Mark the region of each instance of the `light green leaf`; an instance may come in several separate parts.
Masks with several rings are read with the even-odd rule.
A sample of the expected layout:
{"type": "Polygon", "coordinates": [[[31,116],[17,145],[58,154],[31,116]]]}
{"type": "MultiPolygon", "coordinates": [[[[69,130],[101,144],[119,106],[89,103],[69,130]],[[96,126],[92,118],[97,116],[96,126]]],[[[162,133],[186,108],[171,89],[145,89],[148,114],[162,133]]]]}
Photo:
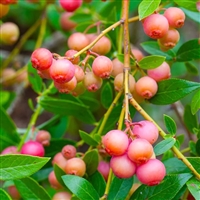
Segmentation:
{"type": "Polygon", "coordinates": [[[150,56],[147,56],[143,58],[143,59],[139,61],[139,64],[140,68],[145,69],[152,69],[156,68],[162,64],[165,60],[165,57],[161,56],[154,55],[150,56]]]}
{"type": "Polygon", "coordinates": [[[6,191],[1,188],[0,189],[0,199],[3,200],[12,200],[12,199],[8,193],[6,191]]]}
{"type": "Polygon", "coordinates": [[[164,114],[164,119],[165,125],[166,127],[168,132],[173,135],[176,133],[177,127],[175,121],[170,117],[164,114]]]}
{"type": "Polygon", "coordinates": [[[195,199],[200,199],[200,181],[193,177],[193,178],[190,179],[186,184],[188,189],[195,199]]]}
{"type": "Polygon", "coordinates": [[[190,0],[183,0],[185,1],[181,0],[174,0],[174,2],[178,5],[187,9],[187,10],[196,11],[197,11],[196,2],[198,1],[190,0]]]}
{"type": "Polygon", "coordinates": [[[94,138],[93,140],[92,136],[85,132],[81,130],[79,130],[79,134],[82,140],[87,144],[93,146],[97,146],[98,144],[98,143],[94,138]]]}

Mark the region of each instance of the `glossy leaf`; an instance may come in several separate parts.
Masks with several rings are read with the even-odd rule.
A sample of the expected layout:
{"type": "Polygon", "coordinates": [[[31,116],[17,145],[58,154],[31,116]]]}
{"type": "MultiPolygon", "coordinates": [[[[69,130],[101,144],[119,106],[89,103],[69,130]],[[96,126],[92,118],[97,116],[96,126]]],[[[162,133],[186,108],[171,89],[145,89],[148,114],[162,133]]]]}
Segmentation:
{"type": "Polygon", "coordinates": [[[40,185],[33,179],[29,177],[26,177],[26,178],[15,180],[14,179],[15,186],[16,184],[17,189],[21,195],[24,200],[34,199],[35,200],[51,200],[51,198],[43,187],[40,185]]]}
{"type": "Polygon", "coordinates": [[[160,155],[164,153],[168,150],[172,148],[171,147],[175,144],[176,140],[173,138],[168,138],[164,140],[163,140],[157,144],[155,145],[154,150],[156,156],[160,155]]]}
{"type": "Polygon", "coordinates": [[[181,79],[173,78],[165,80],[159,82],[158,85],[158,90],[155,96],[149,100],[152,103],[158,105],[166,105],[171,104],[183,98],[192,92],[199,89],[200,87],[200,83],[196,82],[193,82],[181,79]]]}
{"type": "Polygon", "coordinates": [[[44,166],[50,159],[51,158],[42,157],[38,157],[34,156],[9,154],[10,155],[1,155],[0,158],[0,167],[1,165],[0,172],[0,180],[6,180],[19,179],[28,176],[32,175],[34,173],[44,166]]]}
{"type": "Polygon", "coordinates": [[[104,107],[104,108],[108,109],[111,104],[113,100],[113,90],[109,82],[108,82],[105,84],[104,85],[101,91],[101,102],[104,107]]]}
{"type": "Polygon", "coordinates": [[[186,0],[182,1],[180,0],[174,0],[175,3],[181,7],[183,7],[187,9],[187,10],[196,11],[197,11],[196,5],[196,1],[192,0],[186,0]]]}
{"type": "Polygon", "coordinates": [[[150,56],[147,56],[143,58],[143,59],[139,61],[139,64],[140,68],[145,69],[152,69],[156,68],[162,64],[165,60],[165,57],[161,56],[154,55],[150,56]]]}
{"type": "Polygon", "coordinates": [[[112,181],[108,195],[108,200],[119,200],[126,199],[126,195],[127,196],[129,192],[132,187],[134,180],[134,178],[133,177],[125,179],[120,179],[116,177],[114,177],[114,179],[112,181]]]}
{"type": "Polygon", "coordinates": [[[164,120],[166,128],[169,133],[173,135],[176,133],[177,127],[175,121],[170,117],[166,115],[164,115],[164,120]]]}
{"type": "Polygon", "coordinates": [[[140,10],[138,10],[139,14],[139,20],[141,20],[146,17],[153,13],[158,7],[161,1],[162,0],[143,0],[139,5],[138,9],[140,10]]]}
{"type": "Polygon", "coordinates": [[[6,191],[1,188],[0,189],[0,199],[3,200],[12,200],[12,199],[8,193],[6,191]]]}
{"type": "Polygon", "coordinates": [[[200,157],[187,157],[187,158],[192,165],[196,170],[199,174],[200,172],[200,157]]]}
{"type": "Polygon", "coordinates": [[[186,184],[188,189],[195,199],[200,199],[200,181],[193,177],[193,178],[190,179],[186,184]]]}
{"type": "Polygon", "coordinates": [[[188,61],[200,59],[200,46],[198,38],[193,40],[188,41],[185,43],[178,49],[177,54],[177,61],[188,61]]]}
{"type": "Polygon", "coordinates": [[[198,70],[195,65],[194,65],[190,62],[185,62],[185,65],[188,72],[189,73],[193,75],[198,75],[198,70]]]}
{"type": "Polygon", "coordinates": [[[42,181],[46,180],[47,179],[49,174],[53,169],[52,165],[51,167],[45,168],[43,168],[35,173],[31,176],[32,178],[39,182],[42,181]]]}
{"type": "Polygon", "coordinates": [[[62,176],[66,175],[66,174],[56,163],[55,165],[54,163],[53,168],[56,178],[60,184],[64,187],[66,187],[63,181],[62,176]]]}
{"type": "Polygon", "coordinates": [[[65,184],[70,190],[72,193],[76,195],[79,199],[84,200],[88,199],[93,200],[99,200],[99,196],[97,192],[92,185],[92,184],[85,179],[84,178],[72,175],[63,175],[62,178],[65,184]]]}
{"type": "Polygon", "coordinates": [[[79,130],[79,134],[82,140],[87,144],[93,146],[97,146],[98,144],[98,143],[94,138],[93,140],[92,136],[85,132],[81,130],[79,130]]]}
{"type": "Polygon", "coordinates": [[[92,175],[97,169],[99,162],[99,155],[97,150],[96,149],[92,149],[94,150],[88,151],[86,152],[83,158],[84,163],[85,161],[86,167],[86,171],[88,175],[92,175]]]}
{"type": "Polygon", "coordinates": [[[200,139],[198,139],[196,143],[196,151],[199,156],[200,154],[200,139]]]}
{"type": "Polygon", "coordinates": [[[2,106],[6,111],[7,107],[8,109],[9,107],[16,96],[17,95],[13,92],[3,91],[1,91],[0,96],[1,101],[0,102],[0,106],[2,106]]]}
{"type": "Polygon", "coordinates": [[[131,197],[130,200],[142,200],[146,199],[151,200],[157,200],[161,198],[161,194],[162,196],[162,200],[172,200],[180,190],[185,184],[192,176],[193,175],[189,173],[185,173],[183,174],[182,174],[166,176],[162,182],[158,185],[154,186],[149,186],[143,185],[138,188],[131,197]]]}
{"type": "Polygon", "coordinates": [[[200,108],[200,90],[198,91],[194,94],[194,95],[192,99],[191,106],[191,113],[194,115],[197,113],[200,108]]]}

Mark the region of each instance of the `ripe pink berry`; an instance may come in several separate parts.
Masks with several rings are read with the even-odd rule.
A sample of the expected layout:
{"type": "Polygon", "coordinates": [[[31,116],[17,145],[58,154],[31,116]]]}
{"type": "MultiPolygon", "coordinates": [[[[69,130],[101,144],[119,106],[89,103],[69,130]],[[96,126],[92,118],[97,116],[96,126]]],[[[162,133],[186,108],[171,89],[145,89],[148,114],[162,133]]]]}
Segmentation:
{"type": "Polygon", "coordinates": [[[72,145],[66,145],[62,148],[62,152],[61,150],[63,156],[67,159],[68,159],[72,158],[76,156],[76,152],[77,152],[75,147],[72,145]]]}
{"type": "Polygon", "coordinates": [[[49,68],[50,69],[49,67],[48,69],[44,70],[37,70],[38,75],[43,79],[51,79],[50,72],[49,68]]]}
{"type": "Polygon", "coordinates": [[[159,67],[153,69],[147,70],[147,72],[148,76],[152,78],[157,82],[170,78],[171,74],[170,69],[170,67],[167,62],[163,62],[159,67]]]}
{"type": "Polygon", "coordinates": [[[66,31],[69,31],[76,27],[77,24],[73,21],[69,19],[73,14],[73,12],[63,12],[60,17],[60,24],[62,29],[66,31]]]}
{"type": "Polygon", "coordinates": [[[128,178],[132,177],[135,173],[136,169],[136,164],[129,159],[127,155],[128,154],[123,154],[125,155],[117,156],[112,156],[112,157],[110,161],[110,166],[112,170],[116,177],[117,176],[119,178],[128,178]]]}
{"type": "Polygon", "coordinates": [[[34,51],[33,52],[31,56],[31,62],[33,67],[38,70],[47,70],[52,65],[53,61],[52,53],[47,49],[45,48],[39,48],[34,51]]]}
{"type": "Polygon", "coordinates": [[[7,188],[8,189],[8,193],[9,193],[13,200],[18,200],[22,197],[21,196],[15,185],[12,185],[7,188]]]}
{"type": "Polygon", "coordinates": [[[52,170],[48,176],[48,180],[52,188],[57,189],[55,190],[60,189],[62,188],[62,186],[58,181],[55,175],[55,172],[53,171],[52,170]]]}
{"type": "Polygon", "coordinates": [[[108,57],[104,56],[99,56],[95,58],[92,65],[92,69],[94,74],[99,77],[105,79],[105,78],[109,78],[113,68],[113,66],[112,62],[108,57]]]}
{"type": "Polygon", "coordinates": [[[130,144],[127,151],[127,156],[128,154],[129,159],[138,164],[141,164],[146,162],[150,159],[153,154],[153,147],[148,141],[144,139],[138,138],[139,139],[134,139],[130,144]]]}
{"type": "Polygon", "coordinates": [[[52,200],[71,200],[72,195],[69,193],[65,191],[60,191],[56,193],[55,193],[53,197],[52,196],[52,200]]]}
{"type": "Polygon", "coordinates": [[[66,174],[70,174],[78,176],[82,176],[81,177],[85,174],[86,170],[86,165],[84,161],[80,158],[79,158],[76,157],[72,158],[68,160],[67,159],[67,163],[65,169],[66,174]]]}
{"type": "Polygon", "coordinates": [[[39,142],[35,141],[29,141],[25,143],[24,142],[24,146],[23,144],[21,151],[21,154],[25,154],[35,156],[43,157],[45,153],[44,147],[39,142]]]}
{"type": "Polygon", "coordinates": [[[138,61],[139,61],[145,56],[143,54],[138,48],[134,47],[131,49],[132,53],[136,59],[138,61]]]}
{"type": "Polygon", "coordinates": [[[80,61],[80,56],[79,56],[75,58],[72,57],[78,52],[78,51],[70,49],[71,50],[67,50],[65,54],[66,57],[75,65],[77,65],[80,61]]]}
{"type": "Polygon", "coordinates": [[[60,4],[62,7],[64,9],[69,12],[72,12],[79,8],[82,4],[82,0],[66,0],[68,1],[64,0],[59,0],[60,4]]]}
{"type": "Polygon", "coordinates": [[[40,143],[44,146],[49,146],[50,144],[50,142],[51,136],[49,132],[45,130],[39,130],[36,136],[36,141],[40,143]]]}
{"type": "Polygon", "coordinates": [[[100,172],[106,181],[107,181],[109,174],[110,168],[110,164],[108,162],[101,160],[98,165],[98,168],[97,168],[99,172],[100,172]]]}
{"type": "Polygon", "coordinates": [[[9,4],[13,4],[17,3],[17,0],[0,0],[0,4],[5,4],[3,5],[9,4]]]}
{"type": "Polygon", "coordinates": [[[196,7],[199,12],[200,10],[200,1],[196,2],[196,7]]]}
{"type": "Polygon", "coordinates": [[[123,73],[124,65],[123,63],[118,60],[118,58],[114,58],[112,61],[113,65],[113,69],[111,73],[112,76],[116,77],[118,74],[123,73]]]}
{"type": "Polygon", "coordinates": [[[89,44],[89,40],[86,36],[85,34],[79,32],[75,32],[77,33],[74,33],[71,35],[70,36],[68,39],[68,46],[69,48],[74,50],[79,51],[85,47],[89,44]]]}
{"type": "Polygon", "coordinates": [[[1,152],[1,155],[10,154],[18,154],[17,149],[17,147],[15,146],[10,146],[6,148],[1,152]]]}
{"type": "Polygon", "coordinates": [[[152,14],[144,19],[143,26],[144,31],[146,35],[147,35],[151,38],[156,39],[162,38],[167,32],[169,28],[168,20],[162,15],[160,14],[152,14]]]}
{"type": "Polygon", "coordinates": [[[167,8],[164,13],[164,16],[167,18],[169,25],[170,26],[174,28],[181,28],[184,24],[185,19],[185,15],[183,11],[179,8],[175,7],[169,7],[171,8],[167,8]]]}
{"type": "Polygon", "coordinates": [[[125,153],[127,150],[129,144],[129,140],[127,134],[125,132],[118,130],[112,130],[105,134],[102,139],[102,143],[104,147],[108,154],[112,155],[119,156],[125,153]]]}
{"type": "Polygon", "coordinates": [[[65,168],[67,163],[67,159],[64,158],[61,152],[58,153],[54,156],[52,161],[52,165],[57,164],[63,171],[65,168]]]}
{"type": "Polygon", "coordinates": [[[147,185],[152,186],[159,184],[164,178],[166,174],[166,170],[164,165],[160,160],[156,159],[150,159],[150,160],[143,164],[137,167],[136,174],[137,177],[140,182],[147,185]]]}
{"type": "Polygon", "coordinates": [[[79,82],[80,82],[84,79],[85,75],[84,71],[83,70],[80,66],[76,65],[74,65],[75,67],[75,77],[78,83],[79,82]]]}
{"type": "Polygon", "coordinates": [[[146,139],[149,143],[153,144],[157,141],[159,134],[158,128],[150,121],[144,120],[142,121],[141,121],[134,123],[134,126],[132,130],[133,134],[138,138],[146,139]]]}
{"type": "Polygon", "coordinates": [[[103,82],[101,78],[97,76],[92,72],[87,72],[85,75],[83,82],[83,84],[88,91],[93,92],[94,92],[101,88],[102,84],[102,82],[103,82]]]}
{"type": "Polygon", "coordinates": [[[74,77],[75,73],[75,68],[74,66],[69,60],[65,59],[61,59],[54,61],[50,68],[50,75],[53,80],[58,83],[64,83],[69,81],[74,77]]]}
{"type": "Polygon", "coordinates": [[[135,87],[137,93],[141,96],[146,99],[149,99],[153,97],[156,93],[158,89],[158,86],[156,81],[150,77],[149,76],[145,76],[143,77],[142,77],[136,82],[135,87]]]}

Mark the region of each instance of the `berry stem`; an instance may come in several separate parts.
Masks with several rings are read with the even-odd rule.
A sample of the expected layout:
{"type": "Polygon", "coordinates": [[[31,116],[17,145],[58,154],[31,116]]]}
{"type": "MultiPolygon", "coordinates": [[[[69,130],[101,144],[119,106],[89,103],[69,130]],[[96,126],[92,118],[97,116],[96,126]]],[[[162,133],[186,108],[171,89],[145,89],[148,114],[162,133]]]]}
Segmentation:
{"type": "MultiPolygon", "coordinates": [[[[142,115],[145,119],[150,121],[154,123],[158,129],[159,131],[160,136],[163,138],[167,135],[155,121],[146,113],[140,105],[136,102],[134,98],[133,99],[131,96],[129,100],[131,105],[142,115]]],[[[175,155],[176,155],[178,159],[182,160],[187,167],[189,168],[196,177],[197,178],[200,180],[200,175],[192,165],[182,153],[181,153],[174,145],[171,149],[175,155]]]]}

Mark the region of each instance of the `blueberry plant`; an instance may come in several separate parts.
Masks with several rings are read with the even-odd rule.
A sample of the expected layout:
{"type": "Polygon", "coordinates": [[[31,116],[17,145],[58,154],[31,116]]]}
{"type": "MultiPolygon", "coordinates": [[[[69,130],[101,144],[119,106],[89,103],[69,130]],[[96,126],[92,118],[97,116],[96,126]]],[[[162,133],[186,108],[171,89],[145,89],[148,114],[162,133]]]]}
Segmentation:
{"type": "Polygon", "coordinates": [[[176,0],[42,0],[0,0],[0,30],[1,58],[0,133],[0,178],[1,182],[0,199],[5,200],[69,200],[147,200],[176,200],[180,199],[185,200],[200,199],[200,110],[200,44],[198,28],[200,21],[200,2],[196,0],[181,1],[176,0]],[[20,118],[20,112],[28,112],[28,122],[21,128],[16,119],[20,118]],[[19,99],[19,95],[26,94],[27,88],[36,98],[19,99]],[[18,115],[14,117],[11,113],[18,107],[18,115]],[[20,110],[25,103],[29,106],[27,110],[20,110]]]}

